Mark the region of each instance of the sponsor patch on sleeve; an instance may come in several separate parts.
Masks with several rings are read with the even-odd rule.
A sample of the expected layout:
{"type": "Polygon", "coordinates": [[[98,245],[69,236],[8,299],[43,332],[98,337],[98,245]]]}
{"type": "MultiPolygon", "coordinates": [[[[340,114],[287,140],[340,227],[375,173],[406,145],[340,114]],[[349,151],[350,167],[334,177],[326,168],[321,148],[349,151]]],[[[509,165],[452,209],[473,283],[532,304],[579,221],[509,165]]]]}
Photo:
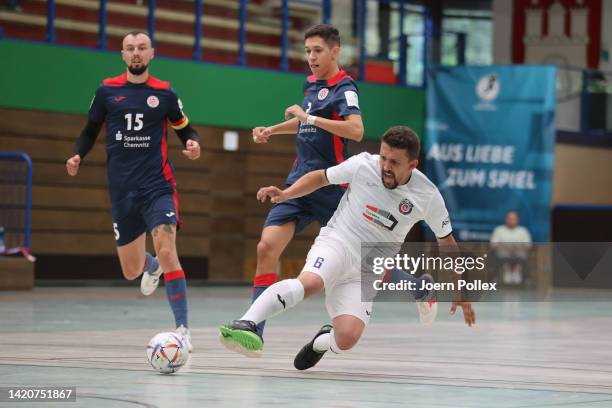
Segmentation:
{"type": "Polygon", "coordinates": [[[358,108],[359,108],[358,96],[356,92],[354,91],[346,91],[344,92],[348,107],[349,106],[354,106],[358,108]]]}

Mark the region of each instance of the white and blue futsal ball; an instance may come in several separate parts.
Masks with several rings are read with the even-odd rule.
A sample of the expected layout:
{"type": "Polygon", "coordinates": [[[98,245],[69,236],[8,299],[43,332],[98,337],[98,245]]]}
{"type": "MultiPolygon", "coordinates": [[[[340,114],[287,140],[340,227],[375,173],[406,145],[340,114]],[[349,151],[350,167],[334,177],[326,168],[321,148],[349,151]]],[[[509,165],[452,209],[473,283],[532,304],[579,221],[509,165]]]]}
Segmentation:
{"type": "Polygon", "coordinates": [[[147,358],[154,370],[164,374],[170,374],[177,371],[187,362],[189,355],[186,345],[182,338],[177,333],[171,332],[164,332],[156,335],[149,341],[147,348],[147,358]]]}

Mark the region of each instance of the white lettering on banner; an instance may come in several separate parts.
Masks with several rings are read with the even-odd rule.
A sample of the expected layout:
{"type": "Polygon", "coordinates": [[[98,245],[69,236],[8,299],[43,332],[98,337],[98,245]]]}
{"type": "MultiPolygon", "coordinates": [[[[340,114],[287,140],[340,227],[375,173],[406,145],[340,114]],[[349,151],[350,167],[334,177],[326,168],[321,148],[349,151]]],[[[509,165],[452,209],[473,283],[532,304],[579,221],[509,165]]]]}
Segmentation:
{"type": "Polygon", "coordinates": [[[448,168],[448,177],[446,181],[446,184],[451,187],[453,186],[464,187],[484,187],[486,179],[486,171],[484,170],[467,169],[455,168],[448,168]]]}
{"type": "Polygon", "coordinates": [[[513,162],[514,150],[514,146],[484,145],[467,145],[465,162],[475,163],[512,164],[513,162]]]}
{"type": "Polygon", "coordinates": [[[470,163],[512,164],[514,160],[515,147],[510,145],[474,145],[452,144],[442,144],[434,143],[429,150],[427,154],[427,160],[431,159],[446,162],[460,162],[464,161],[470,163]]]}
{"type": "MultiPolygon", "coordinates": [[[[449,187],[505,188],[523,190],[536,190],[535,173],[529,170],[462,168],[448,168],[445,184],[449,187]]],[[[491,145],[487,144],[479,145],[447,144],[433,143],[426,156],[428,160],[435,160],[444,162],[476,164],[480,163],[502,165],[513,165],[515,156],[515,146],[507,145],[491,145]]]]}
{"type": "Polygon", "coordinates": [[[501,170],[495,169],[488,171],[481,169],[447,168],[447,178],[444,183],[450,187],[476,187],[481,188],[485,187],[490,188],[505,188],[523,190],[534,190],[536,187],[534,171],[522,170],[501,170]]]}
{"type": "Polygon", "coordinates": [[[534,172],[525,170],[516,171],[500,170],[493,170],[489,172],[488,183],[488,188],[503,188],[532,190],[536,189],[534,172]]]}
{"type": "Polygon", "coordinates": [[[437,160],[447,162],[459,162],[463,160],[463,144],[440,144],[434,143],[427,154],[427,160],[437,160]]]}

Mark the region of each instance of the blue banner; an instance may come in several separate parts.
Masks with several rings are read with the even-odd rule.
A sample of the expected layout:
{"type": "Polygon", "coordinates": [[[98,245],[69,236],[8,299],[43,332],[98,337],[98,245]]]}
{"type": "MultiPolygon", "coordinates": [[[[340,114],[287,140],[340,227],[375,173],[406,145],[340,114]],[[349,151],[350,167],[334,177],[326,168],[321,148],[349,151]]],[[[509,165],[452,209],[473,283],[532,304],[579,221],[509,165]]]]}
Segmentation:
{"type": "Polygon", "coordinates": [[[427,86],[427,132],[424,146],[426,174],[439,187],[451,216],[455,237],[464,241],[487,240],[495,227],[504,223],[506,211],[513,210],[518,212],[521,224],[529,230],[534,242],[545,242],[549,240],[550,208],[554,159],[556,90],[556,68],[552,66],[494,66],[438,67],[429,71],[427,86]]]}

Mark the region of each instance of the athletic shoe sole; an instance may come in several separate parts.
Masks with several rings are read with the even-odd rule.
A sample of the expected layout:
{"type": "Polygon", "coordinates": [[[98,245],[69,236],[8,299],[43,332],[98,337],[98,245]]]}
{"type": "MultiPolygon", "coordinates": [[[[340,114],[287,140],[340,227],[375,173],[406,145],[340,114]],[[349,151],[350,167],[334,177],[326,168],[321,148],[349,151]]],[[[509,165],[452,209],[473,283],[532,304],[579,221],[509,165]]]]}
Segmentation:
{"type": "Polygon", "coordinates": [[[237,352],[251,358],[258,358],[262,356],[263,342],[261,338],[257,334],[244,330],[233,329],[223,325],[220,329],[219,341],[227,348],[232,351],[237,352]]]}

